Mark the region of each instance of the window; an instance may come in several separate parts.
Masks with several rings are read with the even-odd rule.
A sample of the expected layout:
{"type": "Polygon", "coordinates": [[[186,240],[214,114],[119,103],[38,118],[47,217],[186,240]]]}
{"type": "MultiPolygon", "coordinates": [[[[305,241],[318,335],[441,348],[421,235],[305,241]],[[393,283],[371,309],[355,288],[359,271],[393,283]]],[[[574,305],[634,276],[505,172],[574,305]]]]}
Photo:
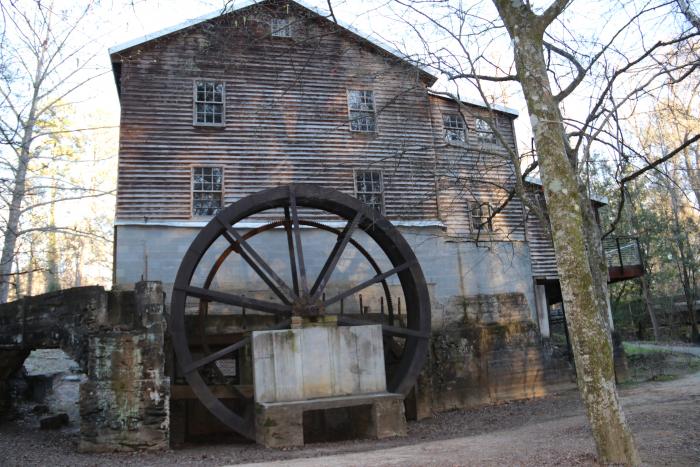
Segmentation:
{"type": "Polygon", "coordinates": [[[491,217],[493,214],[492,206],[488,203],[475,202],[471,204],[471,211],[472,231],[475,233],[481,230],[488,232],[493,232],[493,227],[491,217]]]}
{"type": "Polygon", "coordinates": [[[475,121],[475,128],[478,139],[483,142],[492,143],[496,143],[496,138],[492,130],[487,121],[482,119],[476,118],[475,121]]]}
{"type": "Polygon", "coordinates": [[[223,207],[223,169],[219,167],[194,167],[192,174],[193,180],[192,191],[192,214],[195,216],[209,216],[214,215],[223,207]]]}
{"type": "Polygon", "coordinates": [[[271,18],[271,35],[274,37],[291,37],[291,23],[289,18],[271,18]]]}
{"type": "Polygon", "coordinates": [[[450,114],[446,115],[443,115],[444,137],[446,142],[451,143],[462,143],[466,142],[465,122],[461,115],[457,114],[450,114]]]}
{"type": "Polygon", "coordinates": [[[367,205],[381,213],[384,213],[384,204],[383,187],[382,172],[377,170],[355,171],[355,185],[356,197],[367,205]]]}
{"type": "Polygon", "coordinates": [[[222,82],[199,80],[195,82],[194,91],[194,125],[200,125],[223,126],[224,122],[224,85],[222,82]]]}
{"type": "Polygon", "coordinates": [[[350,127],[352,131],[363,132],[376,132],[376,126],[373,90],[348,90],[348,104],[350,123],[350,127]]]}

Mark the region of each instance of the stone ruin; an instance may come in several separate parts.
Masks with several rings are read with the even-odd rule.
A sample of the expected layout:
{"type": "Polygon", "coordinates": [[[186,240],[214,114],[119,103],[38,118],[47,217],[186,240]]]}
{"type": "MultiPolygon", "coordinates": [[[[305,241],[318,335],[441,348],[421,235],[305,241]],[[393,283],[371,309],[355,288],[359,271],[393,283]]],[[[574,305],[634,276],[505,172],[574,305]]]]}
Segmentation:
{"type": "Polygon", "coordinates": [[[80,386],[80,452],[92,452],[164,449],[169,447],[169,416],[170,380],[165,375],[165,335],[164,296],[160,282],[141,282],[131,291],[106,291],[101,287],[74,288],[22,299],[14,302],[0,305],[0,416],[10,410],[11,404],[9,380],[21,367],[32,350],[59,348],[76,362],[88,378],[80,386]]]}

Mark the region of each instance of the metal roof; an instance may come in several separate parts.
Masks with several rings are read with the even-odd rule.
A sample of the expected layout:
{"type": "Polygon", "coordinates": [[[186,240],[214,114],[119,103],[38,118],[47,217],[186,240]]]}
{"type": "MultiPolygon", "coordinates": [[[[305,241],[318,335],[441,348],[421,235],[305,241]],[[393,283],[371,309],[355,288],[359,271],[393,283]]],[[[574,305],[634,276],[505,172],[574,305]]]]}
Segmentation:
{"type": "MultiPolygon", "coordinates": [[[[145,43],[150,41],[227,14],[232,13],[259,4],[263,4],[266,0],[261,1],[257,0],[241,0],[235,3],[236,7],[229,9],[219,9],[198,17],[190,19],[167,28],[121,43],[109,48],[110,55],[121,52],[125,50],[145,43]]],[[[348,23],[338,19],[336,24],[343,28],[377,48],[404,61],[417,68],[422,72],[431,78],[433,82],[437,80],[433,73],[393,47],[379,39],[361,31],[348,23]]],[[[318,8],[308,4],[302,0],[290,0],[290,2],[310,11],[332,22],[328,17],[328,13],[323,11],[318,8]]]]}
{"type": "Polygon", "coordinates": [[[433,90],[429,90],[428,93],[433,96],[439,97],[450,100],[459,101],[464,104],[476,106],[484,108],[488,108],[518,117],[519,115],[519,111],[515,109],[499,104],[486,104],[483,100],[466,97],[457,97],[450,94],[433,90]]]}

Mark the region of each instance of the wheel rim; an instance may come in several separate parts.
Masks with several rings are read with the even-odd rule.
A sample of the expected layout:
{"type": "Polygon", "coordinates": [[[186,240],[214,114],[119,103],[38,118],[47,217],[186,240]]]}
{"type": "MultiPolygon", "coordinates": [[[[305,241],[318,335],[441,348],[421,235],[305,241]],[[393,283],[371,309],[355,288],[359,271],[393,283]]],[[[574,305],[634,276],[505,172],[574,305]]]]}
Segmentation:
{"type": "MultiPolygon", "coordinates": [[[[277,316],[282,320],[274,329],[288,327],[292,316],[313,316],[323,312],[326,308],[375,284],[381,284],[387,294],[386,278],[397,275],[405,301],[405,327],[391,323],[380,323],[341,314],[338,318],[338,325],[381,324],[385,340],[395,338],[404,339],[403,352],[387,382],[387,391],[406,394],[413,386],[425,359],[430,331],[430,303],[427,286],[419,264],[411,248],[397,229],[381,215],[358,200],[338,191],[307,184],[293,184],[263,191],[244,198],[218,213],[197,235],[184,256],[177,273],[172,295],[170,327],[173,346],[182,372],[197,398],[223,423],[243,436],[254,439],[253,410],[234,411],[216,397],[200,374],[202,368],[243,348],[250,339],[246,338],[194,361],[186,334],[185,315],[187,297],[200,299],[200,321],[206,317],[209,301],[244,307],[277,316]],[[284,226],[287,236],[292,284],[287,284],[247,241],[256,233],[243,235],[235,228],[238,222],[261,212],[279,208],[284,209],[285,219],[277,224],[284,226]],[[371,262],[376,276],[328,298],[324,294],[343,251],[353,243],[352,234],[359,231],[366,233],[382,251],[393,267],[379,274],[379,265],[371,262]],[[301,225],[320,224],[299,218],[299,208],[311,208],[335,215],[348,222],[338,234],[335,244],[317,277],[309,278],[306,270],[301,225]],[[278,297],[280,303],[254,299],[232,293],[210,290],[209,285],[226,257],[235,250],[278,297]],[[202,259],[216,241],[223,236],[230,246],[219,256],[202,287],[192,286],[192,279],[202,259]]],[[[387,297],[387,306],[391,307],[391,293],[387,297]]]]}

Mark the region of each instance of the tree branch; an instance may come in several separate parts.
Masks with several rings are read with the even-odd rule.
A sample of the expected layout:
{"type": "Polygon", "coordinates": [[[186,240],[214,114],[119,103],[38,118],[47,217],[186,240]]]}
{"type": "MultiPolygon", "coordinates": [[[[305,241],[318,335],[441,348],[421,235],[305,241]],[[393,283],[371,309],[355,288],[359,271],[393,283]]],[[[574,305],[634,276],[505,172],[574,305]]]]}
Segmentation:
{"type": "Polygon", "coordinates": [[[669,160],[673,157],[681,152],[692,144],[700,140],[700,134],[697,134],[689,139],[687,139],[678,147],[664,156],[627,176],[623,177],[620,181],[620,202],[617,209],[616,216],[612,223],[610,229],[601,237],[604,238],[611,234],[615,229],[621,218],[625,197],[625,184],[637,178],[652,169],[669,160]]]}

